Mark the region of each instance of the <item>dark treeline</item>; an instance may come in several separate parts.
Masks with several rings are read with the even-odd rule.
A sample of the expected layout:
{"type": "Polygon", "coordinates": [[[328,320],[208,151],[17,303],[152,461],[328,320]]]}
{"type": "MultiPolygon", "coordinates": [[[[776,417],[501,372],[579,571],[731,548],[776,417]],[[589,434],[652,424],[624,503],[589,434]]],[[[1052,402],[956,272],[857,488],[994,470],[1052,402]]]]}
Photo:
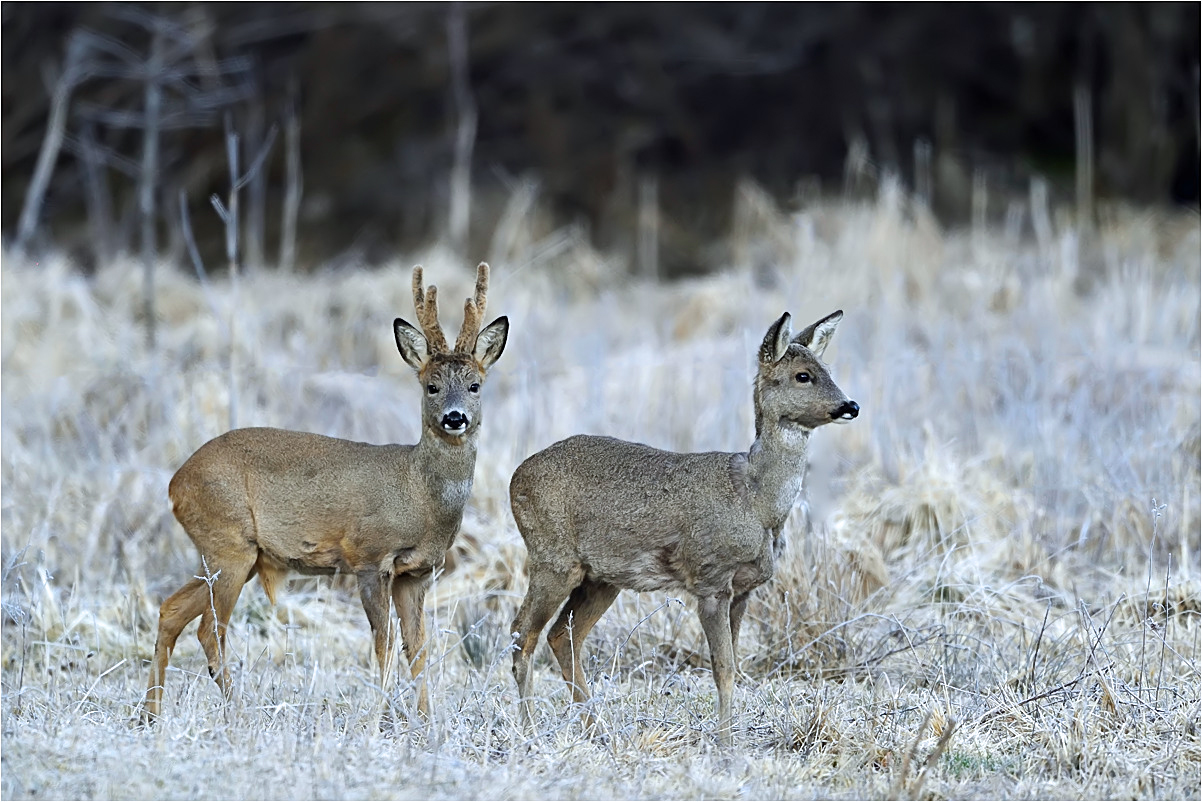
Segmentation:
{"type": "MultiPolygon", "coordinates": [[[[851,164],[897,173],[908,186],[921,186],[944,221],[966,214],[974,175],[996,193],[1023,193],[1037,175],[1066,198],[1074,193],[1081,125],[1088,124],[1093,195],[1150,204],[1198,203],[1199,4],[1060,4],[465,4],[460,19],[464,47],[455,52],[456,7],[442,4],[90,4],[9,2],[3,8],[3,232],[12,241],[66,69],[76,69],[63,98],[62,145],[50,174],[33,241],[63,245],[95,257],[100,235],[108,249],[136,249],[150,84],[161,88],[153,204],[161,241],[181,254],[178,202],[182,190],[205,261],[221,262],[223,229],[208,197],[229,192],[225,126],[238,133],[243,172],[273,134],[259,180],[246,187],[243,230],[273,244],[279,238],[285,194],[289,109],[295,109],[304,192],[299,211],[299,262],[309,265],[349,251],[369,261],[447,232],[456,158],[471,157],[469,257],[480,257],[505,200],[519,179],[534,179],[554,223],[583,222],[601,248],[631,249],[642,205],[658,208],[660,261],[667,273],[697,268],[706,243],[727,232],[736,181],[748,176],[786,203],[803,187],[844,192],[851,164]]],[[[275,247],[258,244],[264,260],[274,261],[275,247]]]]}

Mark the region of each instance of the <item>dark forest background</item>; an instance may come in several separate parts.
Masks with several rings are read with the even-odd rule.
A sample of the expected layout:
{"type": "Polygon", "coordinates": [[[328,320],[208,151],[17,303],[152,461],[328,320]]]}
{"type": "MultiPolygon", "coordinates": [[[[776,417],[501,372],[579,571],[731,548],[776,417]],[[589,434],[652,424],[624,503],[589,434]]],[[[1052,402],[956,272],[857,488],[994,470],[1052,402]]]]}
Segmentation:
{"type": "Polygon", "coordinates": [[[942,221],[953,226],[968,217],[974,181],[997,196],[1026,195],[1033,179],[1046,181],[1054,198],[1079,198],[1081,164],[1088,165],[1090,197],[1152,205],[1197,205],[1199,196],[1199,3],[893,4],[386,4],[364,3],[94,4],[5,2],[3,13],[2,227],[6,243],[69,249],[85,265],[138,246],[141,218],[149,208],[160,250],[185,259],[179,201],[188,203],[195,240],[208,263],[223,262],[225,227],[209,201],[215,193],[230,205],[230,133],[242,175],[240,261],[274,263],[292,203],[298,266],[314,266],[344,257],[370,263],[452,234],[471,259],[487,257],[488,239],[516,187],[535,187],[549,225],[577,224],[602,249],[630,250],[640,214],[653,204],[660,226],[660,264],[667,275],[703,269],[707,245],[728,232],[737,182],[750,178],[786,206],[816,194],[855,193],[857,176],[890,172],[927,200],[942,221]],[[31,229],[19,221],[50,132],[60,134],[31,229]],[[470,222],[455,221],[453,195],[470,185],[470,222]]]}

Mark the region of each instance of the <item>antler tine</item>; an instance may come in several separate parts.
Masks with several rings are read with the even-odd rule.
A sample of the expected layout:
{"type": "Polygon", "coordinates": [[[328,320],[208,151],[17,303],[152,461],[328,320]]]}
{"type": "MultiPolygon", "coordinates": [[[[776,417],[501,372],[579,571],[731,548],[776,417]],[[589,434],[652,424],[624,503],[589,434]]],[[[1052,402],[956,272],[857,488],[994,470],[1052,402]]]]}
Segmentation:
{"type": "Polygon", "coordinates": [[[423,268],[419,265],[414,267],[413,278],[413,290],[414,302],[418,323],[422,330],[431,354],[445,352],[449,349],[438,320],[437,289],[436,285],[430,285],[428,290],[423,291],[423,268]]]}
{"type": "Polygon", "coordinates": [[[474,349],[476,340],[482,327],[487,298],[490,269],[488,263],[482,262],[478,265],[474,296],[465,300],[464,307],[464,322],[457,340],[455,348],[456,352],[471,353],[474,349]]]}
{"type": "Polygon", "coordinates": [[[423,277],[423,267],[420,265],[416,265],[413,270],[412,281],[412,288],[415,307],[420,317],[424,304],[423,277]]]}
{"type": "Polygon", "coordinates": [[[478,266],[477,278],[475,286],[474,301],[481,317],[483,317],[485,311],[490,272],[490,266],[485,262],[481,262],[478,266]]]}

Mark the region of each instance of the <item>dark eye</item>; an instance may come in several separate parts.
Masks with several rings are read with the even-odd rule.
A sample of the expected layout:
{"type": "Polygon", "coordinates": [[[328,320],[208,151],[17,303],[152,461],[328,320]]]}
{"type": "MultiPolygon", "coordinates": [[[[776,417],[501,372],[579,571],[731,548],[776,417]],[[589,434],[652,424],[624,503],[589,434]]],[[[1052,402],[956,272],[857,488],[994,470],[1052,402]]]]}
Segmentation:
{"type": "Polygon", "coordinates": [[[796,375],[796,380],[800,383],[807,383],[811,381],[811,377],[809,373],[805,372],[801,372],[796,375]]]}
{"type": "Polygon", "coordinates": [[[473,393],[478,393],[480,389],[479,383],[472,383],[469,387],[469,391],[473,393]]]}
{"type": "Polygon", "coordinates": [[[428,384],[426,388],[428,395],[434,395],[438,393],[438,388],[432,384],[428,384]]]}

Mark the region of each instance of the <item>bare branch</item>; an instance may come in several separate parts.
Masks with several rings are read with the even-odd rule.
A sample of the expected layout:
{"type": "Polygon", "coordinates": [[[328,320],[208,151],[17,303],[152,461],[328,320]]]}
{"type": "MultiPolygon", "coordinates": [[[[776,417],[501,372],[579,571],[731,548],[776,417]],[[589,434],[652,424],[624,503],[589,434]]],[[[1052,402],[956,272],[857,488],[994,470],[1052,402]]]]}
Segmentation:
{"type": "MultiPolygon", "coordinates": [[[[145,112],[113,110],[87,103],[80,103],[77,114],[82,118],[114,128],[145,129],[150,124],[145,112]]],[[[200,127],[212,124],[216,117],[215,110],[189,110],[174,108],[165,110],[161,108],[155,125],[160,131],[200,127]]]]}
{"type": "MultiPolygon", "coordinates": [[[[62,147],[70,154],[84,161],[94,159],[97,164],[112,168],[128,177],[136,179],[139,175],[140,167],[139,163],[122,155],[111,148],[100,144],[96,141],[90,132],[78,138],[65,135],[62,147]]],[[[84,119],[84,131],[90,131],[90,120],[84,119]]]]}
{"type": "Polygon", "coordinates": [[[270,128],[263,144],[247,172],[240,177],[234,187],[235,190],[240,189],[245,186],[257,176],[271,148],[278,133],[278,127],[273,124],[270,128]]]}
{"type": "Polygon", "coordinates": [[[215,193],[210,196],[210,201],[223,223],[228,225],[230,220],[230,215],[228,210],[218,195],[215,193]]]}
{"type": "Polygon", "coordinates": [[[14,244],[14,251],[19,254],[23,252],[35,230],[42,205],[64,136],[67,113],[72,92],[84,74],[87,50],[86,39],[73,34],[68,42],[64,68],[56,84],[51,103],[50,117],[19,221],[17,237],[14,244]]]}
{"type": "Polygon", "coordinates": [[[80,29],[75,35],[81,45],[85,46],[90,50],[110,55],[127,65],[134,67],[141,63],[142,58],[138,53],[114,37],[89,29],[80,29]]]}
{"type": "Polygon", "coordinates": [[[208,292],[208,281],[207,274],[192,231],[188,210],[186,190],[181,189],[179,193],[179,203],[181,223],[181,228],[189,254],[198,278],[203,288],[208,292]]]}
{"type": "MultiPolygon", "coordinates": [[[[163,84],[201,77],[226,77],[250,73],[254,63],[247,57],[234,57],[211,63],[203,62],[185,66],[174,65],[166,68],[159,73],[159,79],[163,84]]],[[[142,81],[148,79],[146,64],[102,63],[92,66],[89,71],[91,77],[115,78],[142,81]]],[[[164,65],[169,64],[168,58],[164,55],[164,65]]]]}

